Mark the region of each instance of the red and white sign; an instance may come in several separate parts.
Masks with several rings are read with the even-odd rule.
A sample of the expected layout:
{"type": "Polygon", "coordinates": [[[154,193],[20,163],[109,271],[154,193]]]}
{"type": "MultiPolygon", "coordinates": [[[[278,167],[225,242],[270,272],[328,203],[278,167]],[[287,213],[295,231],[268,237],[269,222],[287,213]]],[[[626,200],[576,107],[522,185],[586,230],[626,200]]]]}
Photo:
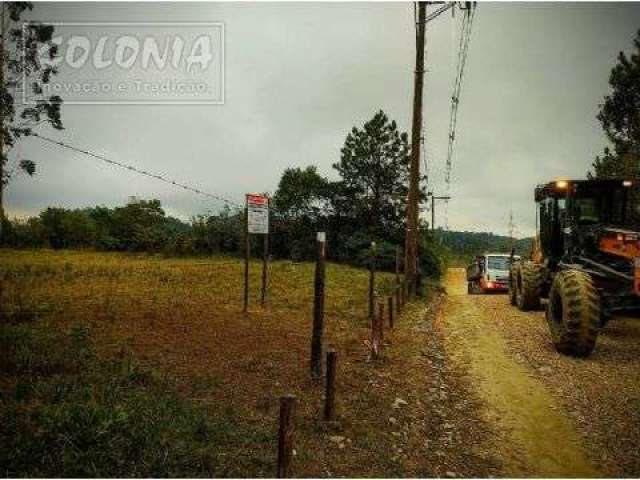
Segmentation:
{"type": "Polygon", "coordinates": [[[247,194],[247,202],[249,206],[268,206],[268,197],[263,195],[255,194],[247,194]]]}
{"type": "Polygon", "coordinates": [[[255,234],[268,234],[269,230],[269,200],[267,196],[255,194],[247,194],[246,197],[248,216],[247,214],[248,228],[248,232],[255,234]]]}

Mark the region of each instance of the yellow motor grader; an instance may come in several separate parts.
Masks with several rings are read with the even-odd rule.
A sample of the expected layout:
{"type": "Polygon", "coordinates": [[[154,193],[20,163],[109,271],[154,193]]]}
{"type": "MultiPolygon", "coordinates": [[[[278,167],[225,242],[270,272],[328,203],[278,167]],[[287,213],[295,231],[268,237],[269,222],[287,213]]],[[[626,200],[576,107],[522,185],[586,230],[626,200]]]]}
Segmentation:
{"type": "Polygon", "coordinates": [[[524,311],[542,308],[542,299],[546,299],[546,317],[553,343],[559,352],[573,356],[586,357],[594,350],[599,332],[613,312],[640,308],[640,232],[629,228],[629,193],[632,181],[609,179],[605,180],[560,180],[537,186],[535,190],[537,232],[530,260],[513,261],[509,276],[509,295],[511,304],[524,311]]]}

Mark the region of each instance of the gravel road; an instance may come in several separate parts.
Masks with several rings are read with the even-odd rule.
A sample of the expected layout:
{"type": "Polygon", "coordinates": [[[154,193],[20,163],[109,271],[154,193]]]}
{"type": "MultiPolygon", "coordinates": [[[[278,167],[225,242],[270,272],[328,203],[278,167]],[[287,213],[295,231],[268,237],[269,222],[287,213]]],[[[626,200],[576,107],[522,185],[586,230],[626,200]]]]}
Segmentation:
{"type": "Polygon", "coordinates": [[[543,312],[521,312],[510,306],[506,295],[467,295],[464,269],[450,269],[447,278],[448,299],[441,318],[446,340],[446,349],[451,362],[469,371],[478,394],[485,401],[484,416],[491,424],[497,437],[495,454],[503,463],[503,474],[508,476],[581,477],[607,476],[624,477],[639,477],[640,468],[640,319],[614,318],[601,333],[595,352],[588,359],[575,359],[558,354],[551,344],[543,312]]]}

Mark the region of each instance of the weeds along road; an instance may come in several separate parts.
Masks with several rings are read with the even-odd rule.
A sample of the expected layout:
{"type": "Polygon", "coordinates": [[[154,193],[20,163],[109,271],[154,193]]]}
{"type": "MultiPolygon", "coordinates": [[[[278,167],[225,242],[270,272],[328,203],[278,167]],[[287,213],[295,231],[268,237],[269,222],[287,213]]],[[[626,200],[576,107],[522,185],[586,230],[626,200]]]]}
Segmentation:
{"type": "Polygon", "coordinates": [[[605,476],[638,476],[640,472],[640,456],[637,447],[640,436],[640,319],[618,318],[611,321],[601,333],[595,352],[588,359],[574,359],[558,354],[551,344],[543,312],[521,312],[510,306],[507,295],[467,295],[464,269],[449,269],[446,281],[448,297],[441,320],[445,333],[445,347],[451,363],[468,371],[475,389],[484,403],[482,414],[494,431],[493,454],[502,461],[505,476],[580,477],[605,476]]]}

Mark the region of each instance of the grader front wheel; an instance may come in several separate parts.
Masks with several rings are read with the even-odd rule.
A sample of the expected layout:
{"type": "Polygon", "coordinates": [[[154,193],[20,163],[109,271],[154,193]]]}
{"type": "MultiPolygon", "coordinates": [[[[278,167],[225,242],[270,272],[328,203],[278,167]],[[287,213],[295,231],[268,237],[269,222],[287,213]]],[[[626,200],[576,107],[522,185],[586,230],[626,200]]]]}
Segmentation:
{"type": "Polygon", "coordinates": [[[544,270],[542,266],[531,262],[525,262],[517,265],[515,269],[515,298],[518,308],[522,311],[527,311],[539,309],[541,304],[542,287],[544,279],[544,270]]]}
{"type": "Polygon", "coordinates": [[[591,278],[588,274],[578,270],[565,270],[557,273],[553,281],[549,296],[549,302],[547,306],[546,316],[554,345],[557,351],[564,354],[577,357],[587,357],[595,347],[598,334],[601,311],[600,298],[591,278]]]}

